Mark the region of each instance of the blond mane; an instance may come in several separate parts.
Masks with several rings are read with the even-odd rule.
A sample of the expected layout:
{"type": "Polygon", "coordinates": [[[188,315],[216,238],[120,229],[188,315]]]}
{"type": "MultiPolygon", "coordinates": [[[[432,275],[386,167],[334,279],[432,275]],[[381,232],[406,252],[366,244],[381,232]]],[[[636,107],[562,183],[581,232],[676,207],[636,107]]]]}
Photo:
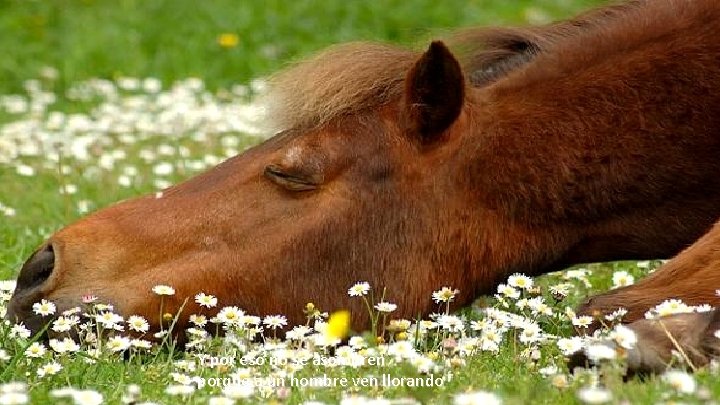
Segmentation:
{"type": "Polygon", "coordinates": [[[376,107],[400,96],[405,75],[419,54],[399,47],[373,43],[349,43],[331,47],[312,58],[300,62],[270,78],[270,88],[261,101],[266,109],[268,128],[275,131],[297,127],[314,127],[326,123],[337,116],[354,113],[367,108],[376,107]]]}
{"type": "MultiPolygon", "coordinates": [[[[298,62],[271,77],[269,90],[260,100],[265,108],[266,129],[273,132],[293,128],[311,128],[324,124],[337,117],[380,106],[402,96],[405,76],[413,64],[420,57],[420,52],[392,45],[360,42],[336,45],[311,58],[298,62]]],[[[507,76],[513,71],[532,63],[538,54],[555,52],[558,45],[569,39],[605,32],[604,26],[643,7],[654,5],[662,10],[661,4],[647,0],[632,0],[621,4],[608,6],[587,12],[573,19],[540,27],[518,28],[475,28],[460,30],[447,36],[445,40],[459,60],[467,77],[467,83],[477,87],[488,85],[507,76]]],[[[683,1],[676,1],[671,8],[683,8],[683,1]]],[[[574,41],[570,44],[582,51],[583,45],[574,41]]]]}

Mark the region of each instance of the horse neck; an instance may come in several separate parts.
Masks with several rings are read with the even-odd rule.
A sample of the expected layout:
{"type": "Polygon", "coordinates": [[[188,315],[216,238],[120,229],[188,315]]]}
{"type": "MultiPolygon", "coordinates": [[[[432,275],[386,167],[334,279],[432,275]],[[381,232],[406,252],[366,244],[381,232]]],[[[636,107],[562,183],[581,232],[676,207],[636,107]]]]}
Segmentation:
{"type": "Polygon", "coordinates": [[[561,54],[539,59],[534,64],[548,63],[543,67],[533,66],[486,89],[477,90],[468,109],[475,128],[462,147],[470,164],[472,198],[510,226],[522,228],[525,239],[539,246],[552,245],[553,253],[528,265],[536,272],[571,263],[623,259],[667,257],[700,236],[720,215],[720,165],[716,158],[720,152],[720,116],[716,107],[720,102],[720,93],[714,90],[720,77],[720,46],[704,36],[706,27],[683,38],[647,44],[574,71],[562,72],[561,54]],[[556,63],[557,72],[549,72],[551,62],[556,63]]]}

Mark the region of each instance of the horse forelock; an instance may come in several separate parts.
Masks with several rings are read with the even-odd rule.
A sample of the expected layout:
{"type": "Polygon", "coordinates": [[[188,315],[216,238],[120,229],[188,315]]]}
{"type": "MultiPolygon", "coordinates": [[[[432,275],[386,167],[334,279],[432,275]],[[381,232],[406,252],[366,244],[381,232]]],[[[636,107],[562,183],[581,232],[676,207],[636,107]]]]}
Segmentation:
{"type": "Polygon", "coordinates": [[[400,97],[405,75],[419,54],[413,51],[394,46],[372,43],[350,43],[332,47],[314,57],[296,64],[288,69],[273,76],[270,80],[270,90],[260,100],[266,109],[267,126],[270,130],[277,131],[300,127],[314,127],[325,123],[339,116],[382,105],[390,100],[400,97]]]}

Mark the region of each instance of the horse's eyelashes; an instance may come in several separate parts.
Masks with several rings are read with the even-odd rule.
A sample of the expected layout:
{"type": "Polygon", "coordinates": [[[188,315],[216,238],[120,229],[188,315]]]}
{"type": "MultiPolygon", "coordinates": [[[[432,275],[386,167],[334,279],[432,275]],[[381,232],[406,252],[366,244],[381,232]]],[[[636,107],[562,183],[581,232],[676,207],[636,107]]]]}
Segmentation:
{"type": "Polygon", "coordinates": [[[269,165],[265,168],[264,173],[265,177],[277,184],[291,191],[308,191],[316,189],[321,182],[320,176],[308,175],[304,175],[299,173],[295,173],[288,169],[284,169],[277,165],[269,165]]]}

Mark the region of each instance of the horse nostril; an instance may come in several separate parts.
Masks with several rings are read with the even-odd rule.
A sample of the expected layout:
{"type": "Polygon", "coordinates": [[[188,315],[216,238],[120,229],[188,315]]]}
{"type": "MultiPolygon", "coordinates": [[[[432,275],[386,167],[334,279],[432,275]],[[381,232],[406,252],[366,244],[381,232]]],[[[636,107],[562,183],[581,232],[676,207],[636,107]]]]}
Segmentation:
{"type": "Polygon", "coordinates": [[[38,286],[48,279],[54,270],[55,258],[53,246],[49,244],[34,253],[23,266],[17,281],[17,286],[18,290],[23,289],[29,289],[38,286]]]}

